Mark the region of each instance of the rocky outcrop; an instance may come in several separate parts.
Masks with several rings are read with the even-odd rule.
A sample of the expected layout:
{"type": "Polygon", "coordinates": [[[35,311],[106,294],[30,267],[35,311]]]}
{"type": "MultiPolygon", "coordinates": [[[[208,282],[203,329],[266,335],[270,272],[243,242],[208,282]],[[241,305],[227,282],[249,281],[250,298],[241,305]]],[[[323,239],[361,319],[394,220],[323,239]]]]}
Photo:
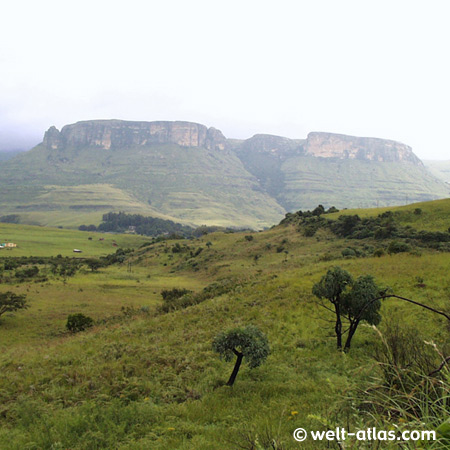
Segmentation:
{"type": "Polygon", "coordinates": [[[45,134],[43,143],[48,149],[55,150],[67,148],[100,148],[106,150],[128,148],[170,143],[185,147],[200,147],[220,151],[228,149],[237,153],[241,159],[249,155],[269,157],[274,160],[282,161],[294,155],[307,155],[326,158],[353,159],[387,162],[405,162],[417,165],[423,164],[414,154],[409,146],[395,141],[375,138],[356,137],[338,134],[318,132],[310,132],[306,140],[288,138],[264,134],[258,134],[246,140],[227,140],[219,130],[192,122],[174,121],[139,122],[116,120],[96,120],[80,122],[64,126],[60,132],[53,126],[45,134]]]}
{"type": "Polygon", "coordinates": [[[419,158],[413,153],[411,147],[399,142],[376,138],[356,137],[338,134],[318,132],[310,132],[304,145],[305,154],[317,157],[347,159],[353,159],[377,161],[388,162],[405,162],[417,165],[423,165],[419,158]]]}
{"type": "Polygon", "coordinates": [[[136,122],[116,120],[96,120],[81,122],[64,126],[60,133],[55,127],[51,127],[45,134],[43,144],[50,149],[89,147],[101,148],[105,150],[144,146],[154,144],[162,144],[171,143],[186,147],[201,147],[213,150],[224,150],[226,145],[226,139],[219,130],[195,123],[187,122],[170,122],[166,121],[148,122],[136,122]]]}

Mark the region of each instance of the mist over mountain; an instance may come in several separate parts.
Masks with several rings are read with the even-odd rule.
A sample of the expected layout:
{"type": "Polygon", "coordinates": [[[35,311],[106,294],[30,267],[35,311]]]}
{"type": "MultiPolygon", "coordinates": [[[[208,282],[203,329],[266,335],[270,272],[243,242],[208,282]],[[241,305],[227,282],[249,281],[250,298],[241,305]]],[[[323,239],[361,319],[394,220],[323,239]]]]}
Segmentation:
{"type": "Polygon", "coordinates": [[[40,145],[3,163],[0,173],[1,209],[3,214],[18,214],[23,223],[71,226],[89,223],[98,224],[105,212],[118,210],[171,219],[194,225],[208,224],[261,228],[278,222],[287,211],[312,208],[320,203],[327,207],[363,207],[395,205],[448,197],[449,187],[430,173],[409,146],[395,141],[319,132],[312,132],[304,139],[294,139],[262,134],[244,140],[228,139],[218,129],[191,122],[137,122],[114,120],[93,120],[67,125],[60,130],[50,127],[40,145]]]}

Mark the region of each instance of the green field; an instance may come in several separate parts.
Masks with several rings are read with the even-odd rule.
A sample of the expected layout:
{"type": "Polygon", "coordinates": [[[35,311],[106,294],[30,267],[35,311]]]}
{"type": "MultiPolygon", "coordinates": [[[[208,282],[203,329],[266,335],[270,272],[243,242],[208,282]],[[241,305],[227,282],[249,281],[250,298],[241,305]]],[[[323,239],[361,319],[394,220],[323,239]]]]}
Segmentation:
{"type": "Polygon", "coordinates": [[[7,224],[0,223],[0,243],[11,242],[18,244],[16,248],[6,249],[1,249],[0,258],[3,256],[55,256],[59,254],[63,256],[95,257],[102,256],[115,252],[117,247],[126,248],[130,248],[137,247],[150,240],[145,237],[134,235],[103,233],[89,232],[23,225],[7,224]],[[77,255],[72,250],[78,249],[83,252],[77,255]]]}
{"type": "MultiPolygon", "coordinates": [[[[0,317],[0,449],[52,449],[268,450],[341,448],[334,442],[293,441],[292,432],[300,427],[310,430],[325,430],[340,426],[354,430],[369,427],[432,430],[449,417],[450,373],[445,367],[429,386],[426,378],[410,387],[390,386],[394,394],[381,401],[386,373],[375,358],[383,347],[379,332],[385,337],[398,325],[419,347],[427,349],[427,364],[434,368],[442,359],[434,349],[450,355],[450,330],[444,318],[398,299],[384,300],[381,310],[382,320],[377,329],[361,324],[349,354],[336,351],[331,313],[317,305],[311,290],[329,268],[338,265],[355,275],[372,274],[381,285],[390,287],[393,292],[440,310],[449,310],[450,283],[450,253],[425,247],[402,253],[382,256],[342,257],[345,248],[387,247],[388,241],[361,241],[338,239],[328,230],[320,230],[312,237],[306,237],[294,225],[280,226],[258,233],[211,234],[195,240],[165,241],[138,248],[146,240],[138,236],[102,235],[106,241],[98,241],[98,234],[1,224],[0,235],[6,233],[20,243],[18,250],[0,251],[0,267],[6,255],[70,255],[75,243],[91,256],[110,253],[113,238],[122,247],[136,248],[127,261],[91,272],[86,266],[72,277],[49,276],[46,282],[1,283],[0,290],[26,294],[31,308],[0,317]],[[221,360],[211,349],[212,338],[223,329],[249,324],[257,325],[268,337],[272,351],[265,364],[251,370],[244,364],[232,389],[224,385],[233,365],[221,360]],[[233,287],[194,306],[165,314],[159,311],[162,289],[184,288],[197,292],[214,282],[233,287]],[[98,321],[92,329],[76,334],[67,333],[64,326],[68,314],[82,312],[98,321]],[[376,415],[364,402],[380,403],[376,415]]],[[[420,206],[422,213],[412,226],[444,231],[450,224],[450,204],[448,200],[395,209],[400,222],[411,224],[410,212],[420,206]]],[[[446,449],[449,443],[442,440],[432,443],[366,443],[364,447],[349,441],[344,448],[383,449],[446,449]]],[[[378,214],[380,210],[357,211],[361,216],[378,214]]]]}

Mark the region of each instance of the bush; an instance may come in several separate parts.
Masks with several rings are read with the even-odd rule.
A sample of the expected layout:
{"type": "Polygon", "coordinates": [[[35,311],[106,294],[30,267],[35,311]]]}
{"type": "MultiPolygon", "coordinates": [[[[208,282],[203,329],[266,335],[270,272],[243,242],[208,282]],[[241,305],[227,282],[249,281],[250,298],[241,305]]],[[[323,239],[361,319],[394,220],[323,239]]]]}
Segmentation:
{"type": "Polygon", "coordinates": [[[253,241],[254,237],[251,235],[246,235],[244,238],[248,241],[251,242],[249,241],[253,241]]]}
{"type": "Polygon", "coordinates": [[[378,248],[373,252],[373,256],[377,257],[381,257],[381,256],[385,255],[385,252],[383,248],[378,248]]]}
{"type": "Polygon", "coordinates": [[[74,333],[78,332],[83,331],[93,326],[93,320],[92,318],[81,313],[76,313],[78,314],[73,314],[69,315],[67,320],[66,327],[68,330],[74,333]]]}
{"type": "Polygon", "coordinates": [[[346,248],[341,251],[343,257],[350,258],[356,257],[357,255],[354,249],[350,248],[346,248]]]}
{"type": "Polygon", "coordinates": [[[161,312],[166,313],[186,308],[190,306],[196,305],[204,301],[221,295],[231,291],[236,287],[236,283],[230,279],[224,279],[212,283],[204,288],[201,292],[195,293],[184,288],[180,289],[176,288],[169,290],[163,290],[161,294],[163,298],[163,304],[160,308],[161,312]]]}
{"type": "Polygon", "coordinates": [[[411,250],[411,246],[408,244],[404,242],[396,241],[391,241],[388,246],[387,250],[389,254],[395,254],[405,252],[407,252],[411,250]]]}

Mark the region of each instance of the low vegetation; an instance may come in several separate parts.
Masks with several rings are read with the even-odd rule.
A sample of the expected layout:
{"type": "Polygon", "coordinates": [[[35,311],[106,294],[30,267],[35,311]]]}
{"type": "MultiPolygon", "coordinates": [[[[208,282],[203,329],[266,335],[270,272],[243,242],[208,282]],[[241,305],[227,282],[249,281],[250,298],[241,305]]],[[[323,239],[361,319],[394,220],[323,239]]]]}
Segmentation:
{"type": "MultiPolygon", "coordinates": [[[[261,233],[211,233],[194,239],[137,241],[133,251],[116,249],[103,257],[67,258],[80,266],[71,277],[58,274],[67,257],[22,255],[16,260],[11,252],[0,254],[1,277],[0,292],[26,297],[28,308],[2,314],[0,326],[0,418],[0,449],[99,449],[224,450],[299,449],[291,434],[297,428],[330,431],[338,426],[352,429],[440,430],[437,442],[367,442],[366,449],[445,449],[449,406],[450,320],[448,298],[449,254],[445,245],[423,245],[423,241],[399,236],[354,238],[337,235],[328,220],[338,222],[342,211],[326,214],[327,225],[318,227],[312,236],[305,235],[303,219],[288,222],[261,233]],[[93,320],[82,332],[67,332],[69,315],[93,320]],[[339,305],[341,345],[347,352],[337,350],[337,318],[335,305],[339,305]],[[35,267],[39,272],[20,281],[14,273],[35,267]],[[388,246],[394,241],[410,245],[406,251],[398,252],[388,246]],[[93,260],[102,262],[102,266],[88,266],[93,260]]],[[[336,442],[302,442],[305,450],[340,448],[336,442]]],[[[432,205],[421,206],[420,220],[432,221],[432,205]]],[[[395,227],[407,227],[393,208],[395,227]]],[[[346,448],[358,448],[358,442],[348,441],[346,448]]],[[[379,210],[360,218],[378,217],[379,210]]],[[[37,229],[41,235],[54,230],[37,229]]]]}

